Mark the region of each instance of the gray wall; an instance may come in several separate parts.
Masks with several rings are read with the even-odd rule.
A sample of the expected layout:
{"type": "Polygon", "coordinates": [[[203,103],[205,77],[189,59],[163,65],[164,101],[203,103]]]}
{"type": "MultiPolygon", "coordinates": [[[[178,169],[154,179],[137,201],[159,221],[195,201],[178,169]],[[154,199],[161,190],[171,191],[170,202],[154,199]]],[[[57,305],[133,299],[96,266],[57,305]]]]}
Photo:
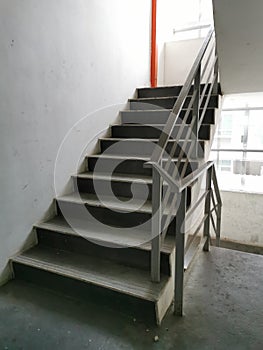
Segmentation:
{"type": "MultiPolygon", "coordinates": [[[[85,116],[90,119],[86,135],[87,141],[117,118],[115,109],[105,113],[87,116],[93,111],[111,105],[122,103],[132,96],[136,87],[148,85],[149,75],[150,0],[22,0],[1,0],[0,5],[0,157],[1,164],[0,181],[1,200],[0,205],[0,282],[4,282],[10,271],[6,268],[9,257],[31,242],[30,235],[34,223],[49,215],[48,210],[55,195],[53,185],[54,164],[59,146],[68,130],[79,120],[85,116]]],[[[63,180],[60,184],[61,190],[71,175],[70,168],[66,168],[63,180]]],[[[74,145],[73,139],[71,146],[73,151],[74,145]]],[[[69,151],[68,158],[73,157],[69,151]]]]}
{"type": "Polygon", "coordinates": [[[221,192],[223,203],[223,208],[222,237],[225,238],[236,241],[263,246],[263,194],[257,194],[237,192],[231,192],[223,191],[221,192]]]}
{"type": "Polygon", "coordinates": [[[262,19],[263,7],[263,0],[213,0],[214,10],[215,29],[216,33],[219,62],[221,86],[225,94],[255,92],[263,92],[263,83],[262,76],[263,62],[262,58],[263,52],[263,43],[262,39],[263,23],[262,19]]]}

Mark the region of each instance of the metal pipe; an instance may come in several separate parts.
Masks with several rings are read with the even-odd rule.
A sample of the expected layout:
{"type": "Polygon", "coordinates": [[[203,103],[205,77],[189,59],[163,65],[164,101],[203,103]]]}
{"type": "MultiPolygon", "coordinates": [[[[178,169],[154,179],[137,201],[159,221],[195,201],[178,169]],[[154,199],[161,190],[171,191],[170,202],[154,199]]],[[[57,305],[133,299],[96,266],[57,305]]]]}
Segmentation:
{"type": "Polygon", "coordinates": [[[150,76],[151,83],[151,87],[153,88],[157,86],[157,81],[158,61],[158,53],[156,36],[157,26],[157,0],[152,0],[152,20],[151,39],[151,78],[150,76]]]}

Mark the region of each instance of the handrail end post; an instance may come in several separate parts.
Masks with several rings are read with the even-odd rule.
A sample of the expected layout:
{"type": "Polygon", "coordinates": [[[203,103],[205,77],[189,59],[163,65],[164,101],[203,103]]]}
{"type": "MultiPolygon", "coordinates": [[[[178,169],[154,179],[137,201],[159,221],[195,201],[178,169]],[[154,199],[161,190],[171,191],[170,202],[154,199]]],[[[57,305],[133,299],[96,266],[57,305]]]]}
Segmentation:
{"type": "Polygon", "coordinates": [[[212,181],[212,175],[213,167],[211,167],[207,170],[206,183],[206,189],[208,192],[205,203],[205,211],[206,219],[204,225],[204,237],[206,238],[203,250],[207,252],[209,251],[210,241],[210,226],[211,206],[211,201],[212,181]]]}
{"type": "Polygon", "coordinates": [[[176,247],[175,270],[175,284],[174,307],[174,315],[179,316],[183,316],[183,300],[184,278],[184,268],[185,246],[185,228],[186,206],[186,189],[184,189],[181,194],[180,203],[179,207],[176,214],[176,247]]]}
{"type": "Polygon", "coordinates": [[[160,283],[160,277],[161,255],[161,216],[162,208],[161,210],[162,188],[162,180],[160,175],[156,168],[152,167],[152,220],[151,218],[152,224],[152,230],[151,253],[151,278],[152,282],[160,283]]]}

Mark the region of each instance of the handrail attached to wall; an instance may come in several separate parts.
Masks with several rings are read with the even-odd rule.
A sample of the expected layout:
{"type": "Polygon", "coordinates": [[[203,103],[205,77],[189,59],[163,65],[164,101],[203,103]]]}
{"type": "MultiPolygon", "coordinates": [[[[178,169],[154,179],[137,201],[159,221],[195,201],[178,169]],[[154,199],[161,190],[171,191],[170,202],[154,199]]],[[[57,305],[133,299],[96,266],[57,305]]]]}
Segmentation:
{"type": "Polygon", "coordinates": [[[218,93],[218,60],[214,36],[214,29],[210,29],[198,54],[176,101],[149,162],[144,165],[152,168],[152,226],[151,271],[152,282],[160,282],[160,259],[161,245],[164,240],[170,224],[176,215],[176,231],[175,314],[182,314],[183,296],[183,282],[185,247],[185,220],[205,200],[204,216],[193,236],[200,230],[200,225],[204,224],[204,235],[205,239],[204,250],[209,250],[210,234],[210,221],[215,231],[218,244],[220,236],[221,208],[222,204],[219,191],[213,162],[207,162],[195,169],[194,164],[200,164],[199,160],[202,155],[198,134],[213,93],[218,93]],[[187,189],[206,173],[206,191],[191,207],[186,214],[187,196],[187,189]],[[168,142],[172,137],[176,140],[184,140],[180,142],[174,142],[172,147],[168,148],[168,142]],[[164,181],[168,184],[164,192],[162,185],[164,181]],[[216,222],[212,216],[216,213],[216,222]]]}

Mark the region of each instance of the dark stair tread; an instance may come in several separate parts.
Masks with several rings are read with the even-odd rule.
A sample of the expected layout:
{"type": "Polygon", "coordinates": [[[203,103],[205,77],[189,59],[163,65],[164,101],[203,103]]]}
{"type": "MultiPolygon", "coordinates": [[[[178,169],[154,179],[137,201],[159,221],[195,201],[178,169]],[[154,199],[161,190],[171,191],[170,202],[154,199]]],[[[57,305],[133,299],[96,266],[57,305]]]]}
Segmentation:
{"type": "Polygon", "coordinates": [[[155,302],[159,300],[162,295],[162,292],[170,278],[162,275],[160,284],[150,282],[149,272],[134,268],[114,263],[110,261],[90,256],[66,252],[61,250],[48,248],[41,246],[37,246],[11,259],[15,263],[22,264],[56,274],[94,285],[145,300],[155,302]]]}
{"type": "MultiPolygon", "coordinates": [[[[132,247],[143,250],[150,251],[151,249],[151,233],[133,228],[128,229],[119,228],[115,228],[105,225],[100,225],[94,222],[79,222],[74,225],[76,229],[72,228],[66,220],[59,216],[57,216],[47,221],[37,224],[33,227],[37,228],[47,230],[66,235],[76,236],[80,236],[86,239],[103,243],[110,243],[118,245],[121,247],[132,247]]],[[[175,247],[175,240],[173,236],[167,235],[161,247],[161,251],[166,254],[171,254],[175,247]]]]}

